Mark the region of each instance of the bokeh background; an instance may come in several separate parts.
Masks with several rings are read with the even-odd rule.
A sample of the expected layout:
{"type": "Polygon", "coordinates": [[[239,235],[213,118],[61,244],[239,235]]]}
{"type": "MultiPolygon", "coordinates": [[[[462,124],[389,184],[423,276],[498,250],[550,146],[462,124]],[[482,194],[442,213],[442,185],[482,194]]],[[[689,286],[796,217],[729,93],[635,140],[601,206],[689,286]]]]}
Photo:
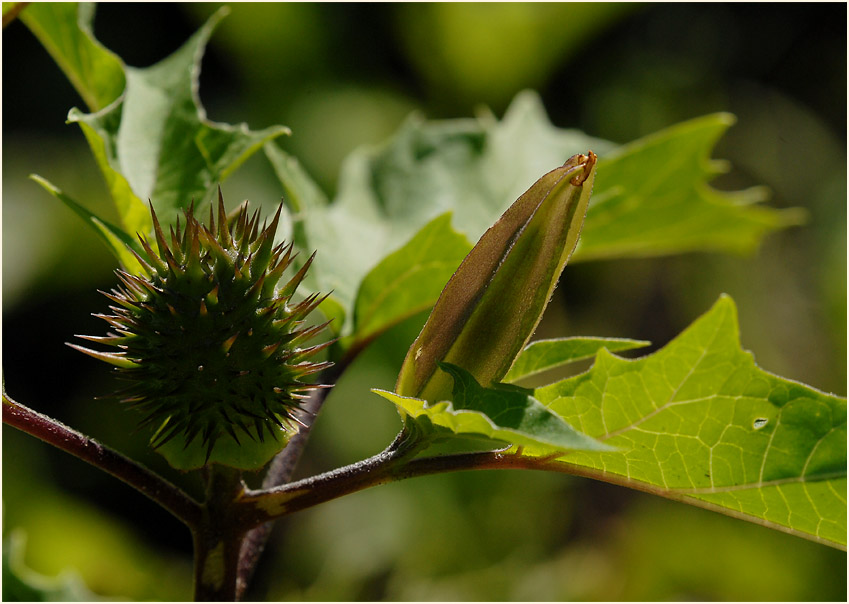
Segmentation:
{"type": "MultiPolygon", "coordinates": [[[[766,370],[845,396],[846,392],[846,4],[384,4],[236,3],[213,37],[203,63],[200,93],[211,119],[260,127],[285,123],[294,134],[280,143],[332,194],[341,160],[356,146],[384,141],[413,110],[435,119],[471,116],[483,104],[500,116],[517,91],[538,89],[554,123],[623,144],[690,117],[729,110],[739,119],[714,152],[734,168],[713,183],[719,188],[770,187],[774,207],[807,207],[809,223],[768,237],[752,257],[693,254],[659,259],[593,262],[569,266],[538,333],[541,338],[576,334],[642,338],[662,346],[727,291],[739,304],[743,344],[766,370]]],[[[248,598],[279,600],[846,600],[846,553],[708,512],[593,481],[533,472],[481,472],[428,477],[373,489],[292,516],[279,523],[248,598]]],[[[109,215],[108,194],[78,127],[63,124],[69,108],[83,103],[29,31],[18,21],[3,31],[2,216],[3,375],[11,396],[88,433],[196,490],[147,449],[144,434],[133,433],[134,417],[94,398],[114,387],[105,367],[63,346],[76,333],[98,333],[106,302],[95,290],[112,288],[114,259],[78,219],[26,177],[40,173],[92,208],[109,215]]],[[[47,577],[72,568],[94,592],[108,598],[190,599],[191,543],[183,526],[123,484],[6,426],[3,430],[3,540],[26,538],[25,564],[47,577]]],[[[424,318],[419,317],[387,333],[357,361],[326,403],[300,470],[306,476],[375,454],[389,442],[400,425],[395,410],[367,388],[391,387],[406,349],[424,318]]],[[[99,6],[94,28],[99,39],[132,66],[152,65],[180,46],[219,4],[114,4],[99,6]]],[[[283,194],[261,153],[225,182],[225,194],[273,206],[283,194]]]]}

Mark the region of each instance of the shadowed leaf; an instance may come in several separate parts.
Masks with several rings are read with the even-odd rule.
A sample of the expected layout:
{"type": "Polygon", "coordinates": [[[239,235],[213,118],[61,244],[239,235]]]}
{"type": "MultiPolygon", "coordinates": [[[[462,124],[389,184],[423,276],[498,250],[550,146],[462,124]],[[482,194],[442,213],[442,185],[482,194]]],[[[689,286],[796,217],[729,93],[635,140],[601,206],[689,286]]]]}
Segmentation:
{"type": "Polygon", "coordinates": [[[453,390],[449,401],[430,402],[381,390],[372,390],[395,404],[401,414],[416,422],[424,434],[431,438],[452,438],[456,436],[474,436],[498,440],[522,446],[535,446],[551,452],[559,449],[572,450],[607,450],[607,446],[576,431],[555,414],[550,412],[531,395],[531,391],[507,384],[497,384],[490,388],[483,388],[471,374],[460,367],[446,363],[440,363],[440,369],[453,379],[453,390]]]}

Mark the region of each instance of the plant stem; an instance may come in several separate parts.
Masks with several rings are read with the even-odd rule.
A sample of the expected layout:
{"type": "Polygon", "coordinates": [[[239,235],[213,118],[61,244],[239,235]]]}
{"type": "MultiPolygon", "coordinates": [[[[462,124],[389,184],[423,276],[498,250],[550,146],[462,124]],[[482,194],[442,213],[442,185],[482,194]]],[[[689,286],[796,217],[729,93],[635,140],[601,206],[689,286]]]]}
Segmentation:
{"type": "MultiPolygon", "coordinates": [[[[312,426],[331,389],[326,388],[314,391],[302,408],[306,413],[305,426],[291,438],[286,447],[274,458],[267,471],[262,484],[263,489],[270,489],[289,482],[308,441],[312,426]]],[[[241,599],[253,575],[256,565],[273,528],[273,520],[252,529],[244,538],[238,564],[238,574],[236,594],[237,599],[241,599]]],[[[344,364],[339,364],[322,376],[323,380],[334,382],[344,369],[344,364]]]]}
{"type": "Polygon", "coordinates": [[[129,458],[87,436],[68,427],[54,419],[33,410],[13,400],[4,392],[2,396],[3,404],[3,422],[54,446],[112,475],[136,489],[166,509],[192,529],[198,525],[201,518],[201,505],[177,487],[129,458]]]}
{"type": "MultiPolygon", "coordinates": [[[[252,509],[243,511],[245,521],[257,524],[368,488],[404,479],[440,473],[469,470],[493,470],[514,469],[555,471],[620,484],[623,477],[607,475],[601,470],[562,463],[554,460],[561,454],[537,458],[499,451],[462,453],[415,459],[409,459],[410,455],[403,452],[399,454],[390,448],[378,455],[360,462],[319,475],[269,490],[247,491],[241,502],[252,509]]],[[[639,484],[629,485],[633,488],[642,488],[639,484]]]]}
{"type": "Polygon", "coordinates": [[[451,471],[491,468],[506,456],[502,453],[490,452],[457,454],[407,461],[405,456],[399,456],[388,450],[369,459],[322,474],[269,490],[246,491],[243,503],[254,506],[253,521],[259,523],[372,487],[407,478],[451,471]]]}
{"type": "Polygon", "coordinates": [[[207,478],[206,495],[201,523],[193,532],[194,544],[194,593],[196,601],[233,601],[237,600],[238,564],[242,541],[248,529],[243,523],[239,513],[239,500],[246,489],[239,470],[213,465],[205,469],[207,478]]]}

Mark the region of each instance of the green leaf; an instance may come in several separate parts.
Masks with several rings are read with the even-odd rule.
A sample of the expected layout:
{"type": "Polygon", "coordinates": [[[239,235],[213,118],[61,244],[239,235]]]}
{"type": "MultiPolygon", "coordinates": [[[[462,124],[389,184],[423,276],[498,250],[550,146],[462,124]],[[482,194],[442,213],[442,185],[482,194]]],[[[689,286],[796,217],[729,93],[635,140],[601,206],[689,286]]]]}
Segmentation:
{"type": "Polygon", "coordinates": [[[285,127],[277,126],[258,131],[250,131],[245,124],[234,126],[212,122],[207,119],[197,94],[201,60],[204,48],[215,26],[228,11],[226,7],[216,12],[188,42],[169,57],[148,68],[125,68],[126,90],[119,101],[100,113],[85,114],[74,108],[69,114],[69,121],[79,123],[104,174],[127,231],[148,233],[151,227],[149,213],[142,200],[150,199],[162,223],[173,223],[180,211],[192,201],[202,203],[210,199],[217,184],[267,141],[288,132],[285,127]]]}
{"type": "Polygon", "coordinates": [[[728,168],[724,162],[709,161],[710,150],[735,119],[729,114],[714,114],[682,123],[617,149],[599,161],[597,183],[582,239],[576,254],[576,260],[624,257],[654,256],[700,250],[740,253],[752,253],[766,234],[774,230],[803,222],[806,213],[800,208],[780,210],[754,205],[768,196],[763,187],[735,192],[721,192],[707,186],[707,180],[728,168]]]}
{"type": "MultiPolygon", "coordinates": [[[[269,158],[278,177],[284,188],[284,198],[293,214],[299,214],[327,206],[329,202],[325,194],[310,177],[296,158],[286,153],[273,143],[269,142],[262,147],[269,158]]],[[[301,225],[303,221],[303,215],[299,215],[301,225]]]]}
{"type": "Polygon", "coordinates": [[[90,110],[97,111],[107,106],[120,96],[125,86],[124,67],[120,59],[94,39],[91,26],[94,14],[94,3],[37,2],[31,4],[21,13],[20,18],[39,40],[53,58],[82,98],[90,110]]]}
{"type": "MultiPolygon", "coordinates": [[[[275,145],[266,145],[266,153],[287,193],[300,192],[290,204],[294,211],[296,243],[304,251],[320,250],[313,267],[314,289],[333,292],[333,296],[346,312],[343,334],[354,333],[353,310],[360,285],[367,274],[391,253],[408,243],[427,223],[450,211],[454,228],[475,242],[496,220],[537,178],[576,153],[613,147],[609,144],[574,131],[553,131],[528,122],[521,113],[511,109],[504,121],[463,119],[429,123],[413,115],[390,141],[379,147],[358,149],[345,160],[340,177],[338,196],[328,205],[315,200],[315,185],[305,186],[306,175],[275,145]]],[[[437,297],[444,283],[430,297],[437,297]]]]}
{"type": "Polygon", "coordinates": [[[266,145],[266,152],[288,195],[296,190],[296,244],[305,251],[320,250],[313,269],[316,290],[329,291],[346,314],[342,334],[351,335],[356,329],[352,316],[359,287],[366,275],[388,255],[405,244],[425,225],[444,212],[452,212],[454,228],[475,242],[535,179],[572,155],[591,149],[600,155],[594,193],[582,237],[573,260],[660,255],[700,249],[739,252],[751,250],[765,233],[800,221],[798,210],[777,210],[753,204],[763,196],[761,189],[724,194],[707,187],[706,180],[717,172],[720,164],[708,161],[709,150],[733,120],[727,113],[709,116],[681,124],[616,150],[614,144],[575,131],[556,128],[549,122],[538,96],[528,91],[518,95],[500,122],[488,113],[474,119],[427,121],[413,115],[385,145],[358,149],[343,164],[337,196],[329,206],[303,171],[274,145],[266,145]]]}
{"type": "MultiPolygon", "coordinates": [[[[587,373],[535,390],[535,397],[579,431],[617,448],[614,452],[576,452],[555,462],[569,466],[567,472],[590,476],[714,510],[845,549],[846,541],[846,400],[762,371],[755,363],[751,354],[740,349],[736,308],[731,298],[724,296],[709,311],[664,348],[639,360],[624,360],[602,350],[587,373]]],[[[522,455],[536,454],[526,448],[522,455]]]]}
{"type": "Polygon", "coordinates": [[[440,291],[472,247],[466,237],[451,228],[451,213],[446,213],[430,222],[405,245],[385,258],[368,274],[360,285],[355,305],[354,322],[357,341],[349,346],[360,346],[402,320],[418,312],[431,308],[436,301],[440,291]]]}
{"type": "Polygon", "coordinates": [[[257,131],[250,131],[245,124],[229,125],[209,121],[198,97],[198,81],[203,50],[215,26],[228,11],[226,7],[218,10],[186,44],[169,57],[148,68],[127,67],[97,43],[90,32],[94,11],[91,5],[41,3],[28,19],[28,24],[48,48],[89,105],[98,112],[87,114],[73,107],[67,119],[79,124],[103,174],[122,222],[122,230],[132,239],[137,232],[150,234],[152,227],[146,201],[151,200],[162,224],[173,224],[180,212],[192,203],[201,204],[210,199],[216,186],[264,143],[289,131],[285,127],[276,126],[257,131]]]}
{"type": "Polygon", "coordinates": [[[521,351],[503,381],[513,383],[536,374],[580,360],[591,358],[600,350],[604,348],[610,351],[621,351],[648,346],[650,342],[638,340],[619,338],[582,337],[566,337],[568,338],[540,340],[532,342],[521,351]]]}
{"type": "Polygon", "coordinates": [[[128,248],[138,249],[136,241],[118,227],[99,218],[47,180],[37,175],[31,175],[32,179],[72,210],[88,224],[93,227],[108,248],[120,262],[124,268],[134,273],[140,272],[142,268],[128,248]]]}
{"type": "Polygon", "coordinates": [[[541,447],[549,452],[553,449],[578,450],[609,450],[607,446],[578,432],[534,398],[529,390],[506,384],[496,384],[489,388],[483,388],[470,373],[458,366],[447,363],[440,363],[440,368],[454,380],[452,400],[433,403],[377,389],[372,390],[395,404],[402,416],[410,418],[422,429],[424,434],[436,438],[452,438],[456,435],[472,435],[498,440],[517,445],[541,447]]]}
{"type": "Polygon", "coordinates": [[[486,386],[502,380],[518,354],[532,335],[551,297],[560,275],[575,247],[584,221],[595,173],[596,156],[590,151],[588,155],[575,155],[562,166],[544,175],[522,195],[479,240],[446,285],[423,329],[410,348],[399,373],[395,392],[405,396],[415,396],[429,400],[442,400],[451,390],[447,375],[436,371],[442,360],[460,365],[486,386]]]}

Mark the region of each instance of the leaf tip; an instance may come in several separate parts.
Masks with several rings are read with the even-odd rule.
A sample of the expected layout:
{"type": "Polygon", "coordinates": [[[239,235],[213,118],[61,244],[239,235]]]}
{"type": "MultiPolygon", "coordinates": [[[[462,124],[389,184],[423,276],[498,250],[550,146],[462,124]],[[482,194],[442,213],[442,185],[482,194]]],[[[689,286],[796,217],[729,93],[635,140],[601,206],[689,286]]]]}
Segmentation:
{"type": "Polygon", "coordinates": [[[714,308],[723,308],[735,311],[736,313],[736,304],[730,294],[723,292],[719,296],[717,301],[714,306],[714,308]]]}
{"type": "Polygon", "coordinates": [[[720,112],[715,114],[717,121],[718,121],[727,127],[733,126],[738,121],[735,115],[729,112],[720,112]]]}

